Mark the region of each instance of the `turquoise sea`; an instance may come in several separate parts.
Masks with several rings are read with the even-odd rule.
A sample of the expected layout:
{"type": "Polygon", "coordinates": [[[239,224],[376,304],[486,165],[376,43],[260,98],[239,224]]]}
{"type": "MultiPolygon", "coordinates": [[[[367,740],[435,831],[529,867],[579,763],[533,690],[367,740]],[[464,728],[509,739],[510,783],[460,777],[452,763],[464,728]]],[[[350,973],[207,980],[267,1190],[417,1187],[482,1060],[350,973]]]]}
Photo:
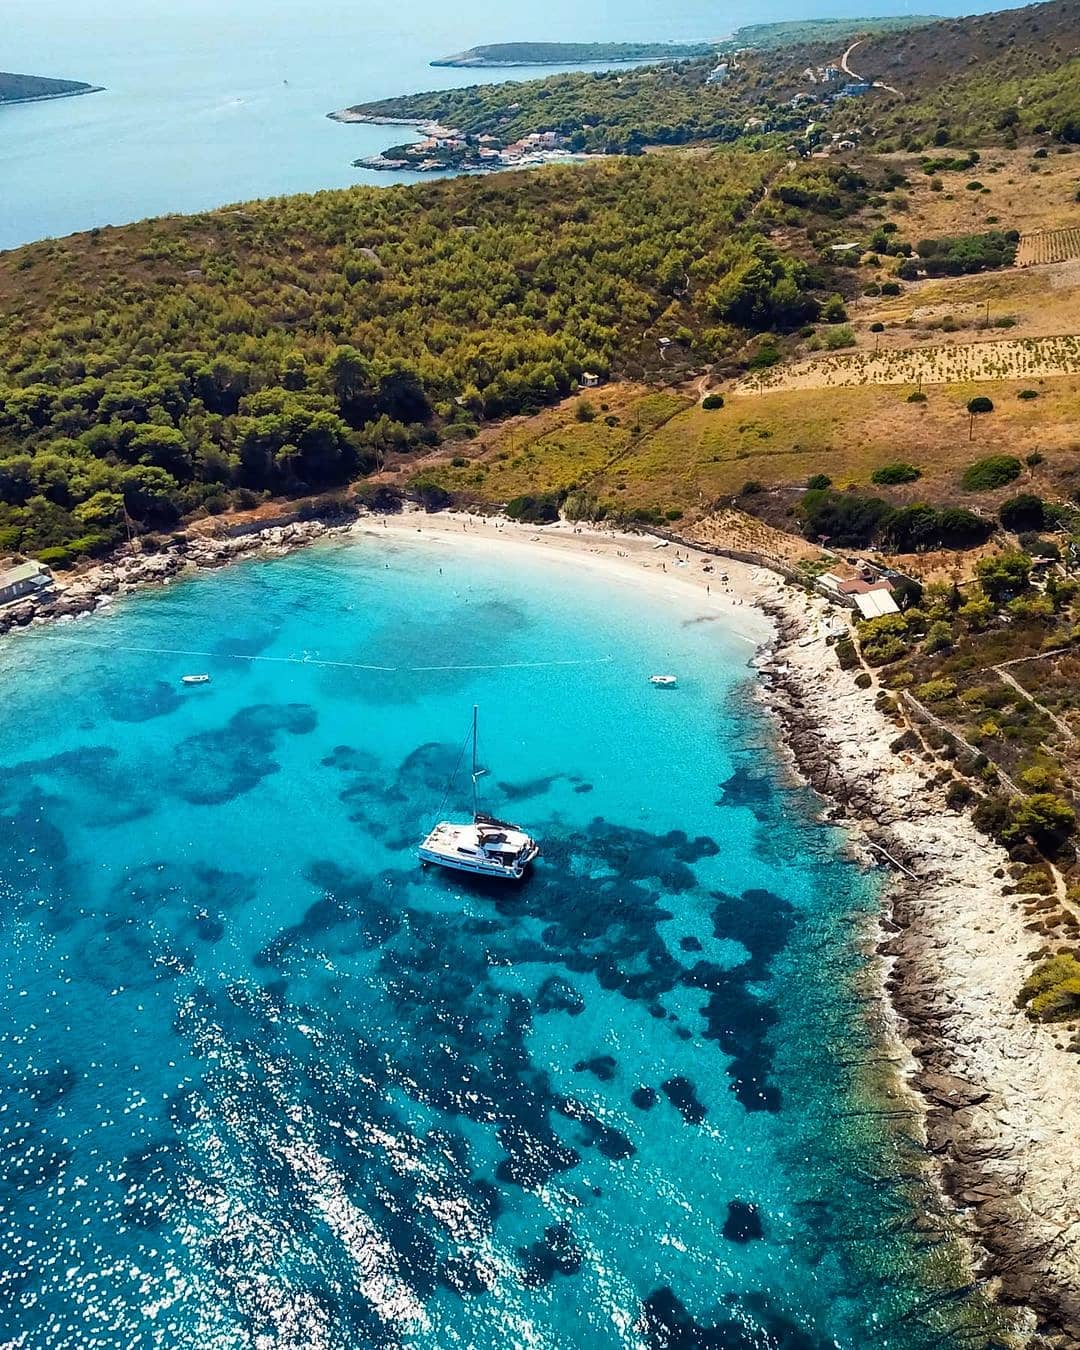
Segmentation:
{"type": "MultiPolygon", "coordinates": [[[[525,0],[512,6],[415,0],[408,6],[375,0],[223,0],[4,0],[0,69],[79,80],[106,88],[91,96],[0,107],[0,250],[36,239],[171,212],[190,212],[257,197],[351,185],[413,180],[417,177],[352,169],[351,162],[409,137],[400,130],[333,124],[324,114],[350,104],[399,94],[507,78],[507,73],[432,69],[429,61],[480,43],[513,40],[699,40],[722,36],[743,23],[806,17],[822,11],[841,16],[926,10],[926,0],[837,0],[810,12],[802,0],[767,0],[753,8],[691,0],[621,0],[618,5],[582,6],[574,0],[525,0]]],[[[955,14],[970,11],[968,0],[934,0],[934,13],[955,14]]],[[[524,69],[509,72],[516,79],[550,72],[524,69]]]]}
{"type": "MultiPolygon", "coordinates": [[[[785,778],[769,724],[750,697],[749,644],[700,605],[613,584],[567,561],[456,555],[420,537],[320,545],[280,561],[255,561],[116,603],[108,613],[10,639],[0,647],[0,907],[6,927],[0,988],[0,1344],[44,1350],[575,1347],[971,1347],[991,1345],[994,1326],[925,1181],[914,1116],[896,1085],[868,950],[878,880],[843,859],[841,834],[815,822],[816,801],[785,778]],[[485,805],[530,827],[545,850],[533,876],[519,888],[417,868],[414,844],[439,811],[476,702],[480,705],[485,805]],[[680,673],[677,691],[655,691],[645,677],[658,668],[680,673]],[[183,689],[181,674],[206,669],[211,685],[183,689]]],[[[446,809],[466,807],[466,783],[459,776],[446,809]]]]}

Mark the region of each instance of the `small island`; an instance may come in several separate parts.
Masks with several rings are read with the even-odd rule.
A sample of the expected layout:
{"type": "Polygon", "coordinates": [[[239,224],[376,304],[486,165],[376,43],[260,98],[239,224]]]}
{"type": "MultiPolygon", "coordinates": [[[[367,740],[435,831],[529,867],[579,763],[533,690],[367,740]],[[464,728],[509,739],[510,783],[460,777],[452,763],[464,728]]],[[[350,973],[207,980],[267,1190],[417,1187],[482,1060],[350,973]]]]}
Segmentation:
{"type": "Polygon", "coordinates": [[[84,82],[0,72],[0,104],[38,101],[101,92],[102,88],[84,82]]]}
{"type": "Polygon", "coordinates": [[[547,42],[511,42],[476,46],[460,53],[431,61],[433,67],[476,68],[614,63],[636,63],[660,60],[679,60],[708,55],[716,50],[718,44],[710,42],[597,42],[591,43],[547,42]]]}

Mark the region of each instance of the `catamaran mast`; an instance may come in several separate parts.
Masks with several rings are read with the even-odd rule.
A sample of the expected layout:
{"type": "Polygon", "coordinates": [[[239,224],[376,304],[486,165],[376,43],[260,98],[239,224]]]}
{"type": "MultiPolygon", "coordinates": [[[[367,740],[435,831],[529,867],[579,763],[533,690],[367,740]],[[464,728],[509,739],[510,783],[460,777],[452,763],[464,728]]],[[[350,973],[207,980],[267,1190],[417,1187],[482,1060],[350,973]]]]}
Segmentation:
{"type": "Polygon", "coordinates": [[[477,789],[478,771],[477,761],[478,731],[478,705],[474,705],[473,712],[472,743],[472,768],[471,772],[473,793],[473,810],[474,822],[478,813],[478,793],[477,789]]]}

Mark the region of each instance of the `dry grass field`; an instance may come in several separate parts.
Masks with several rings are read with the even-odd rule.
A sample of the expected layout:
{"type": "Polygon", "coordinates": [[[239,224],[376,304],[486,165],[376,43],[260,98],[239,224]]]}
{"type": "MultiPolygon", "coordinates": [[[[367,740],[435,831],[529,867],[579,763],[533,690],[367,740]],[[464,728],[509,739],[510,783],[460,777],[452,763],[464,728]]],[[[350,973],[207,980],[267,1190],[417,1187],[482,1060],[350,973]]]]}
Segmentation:
{"type": "Polygon", "coordinates": [[[929,344],[956,345],[998,336],[1018,338],[1080,334],[1080,259],[1067,262],[906,283],[901,296],[859,297],[848,309],[860,347],[888,349],[929,344]],[[885,326],[880,334],[871,332],[870,325],[879,323],[885,326]]]}
{"type": "MultiPolygon", "coordinates": [[[[1080,153],[1060,153],[1053,148],[1046,159],[1034,159],[1031,147],[1020,149],[984,149],[975,168],[937,173],[943,189],[935,192],[918,159],[906,154],[881,157],[906,173],[910,184],[900,200],[901,212],[890,206],[887,210],[909,239],[976,233],[988,228],[1017,229],[1023,233],[1059,229],[1080,224],[1080,204],[1076,196],[1080,183],[1080,153]],[[978,182],[985,191],[967,189],[968,182],[978,182]]],[[[925,153],[931,156],[960,152],[930,150],[925,153]]]]}
{"type": "Polygon", "coordinates": [[[640,387],[612,385],[599,392],[620,424],[609,428],[600,413],[593,422],[577,422],[574,399],[460,454],[468,463],[456,467],[445,461],[428,469],[446,487],[489,502],[503,502],[523,492],[581,490],[624,515],[639,509],[683,512],[687,519],[697,518],[753,480],[766,486],[801,485],[815,473],[827,473],[838,488],[854,483],[868,488],[873,469],[901,458],[923,470],[921,481],[883,493],[895,501],[924,500],[987,504],[996,496],[969,498],[959,489],[959,475],[968,463],[989,453],[1042,454],[1046,460],[998,497],[1029,486],[1052,497],[1066,492],[1070,475],[1080,474],[1080,374],[1032,381],[1005,380],[928,387],[926,403],[908,403],[912,385],[773,391],[751,398],[730,398],[722,409],[707,410],[673,394],[643,394],[640,387]],[[994,412],[970,420],[965,404],[975,393],[990,395],[994,412]],[[1023,401],[1016,396],[1030,387],[1039,397],[1023,401]]]}

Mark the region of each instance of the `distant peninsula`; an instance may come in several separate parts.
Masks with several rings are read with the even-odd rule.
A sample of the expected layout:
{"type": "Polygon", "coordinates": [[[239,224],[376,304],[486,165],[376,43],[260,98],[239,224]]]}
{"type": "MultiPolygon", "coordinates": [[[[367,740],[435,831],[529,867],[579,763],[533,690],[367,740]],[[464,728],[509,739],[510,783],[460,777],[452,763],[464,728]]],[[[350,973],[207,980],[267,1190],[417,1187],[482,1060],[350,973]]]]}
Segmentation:
{"type": "Polygon", "coordinates": [[[586,43],[552,42],[511,42],[477,46],[460,53],[431,61],[433,67],[477,68],[632,62],[687,59],[708,55],[719,48],[715,42],[600,42],[586,43]]]}
{"type": "Polygon", "coordinates": [[[695,59],[713,54],[749,50],[768,50],[805,43],[821,41],[852,32],[870,35],[931,23],[940,16],[911,14],[871,18],[824,18],[761,23],[742,26],[726,36],[710,41],[684,42],[511,42],[475,46],[460,53],[430,61],[432,67],[473,68],[500,68],[520,66],[570,65],[695,59]]]}
{"type": "Polygon", "coordinates": [[[101,88],[84,82],[49,78],[4,72],[0,72],[0,104],[36,101],[101,92],[101,88]]]}

